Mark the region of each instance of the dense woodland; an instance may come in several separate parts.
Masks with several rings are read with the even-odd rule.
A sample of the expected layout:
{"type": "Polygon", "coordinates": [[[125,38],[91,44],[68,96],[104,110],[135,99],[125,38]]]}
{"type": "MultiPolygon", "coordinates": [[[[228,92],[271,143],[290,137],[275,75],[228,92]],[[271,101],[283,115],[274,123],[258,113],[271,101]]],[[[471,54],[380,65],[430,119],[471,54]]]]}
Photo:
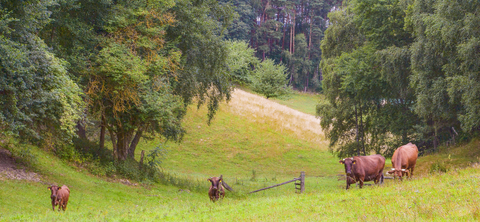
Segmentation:
{"type": "Polygon", "coordinates": [[[322,85],[321,86],[322,73],[319,67],[321,56],[320,44],[329,23],[328,14],[331,11],[336,9],[343,2],[339,0],[230,0],[222,0],[222,2],[227,2],[233,5],[238,15],[229,26],[226,36],[229,39],[242,40],[248,42],[251,48],[255,49],[257,57],[263,61],[267,58],[271,59],[278,63],[282,62],[287,68],[288,80],[288,84],[295,89],[301,91],[321,91],[322,85]]]}
{"type": "Polygon", "coordinates": [[[367,154],[371,151],[388,154],[399,145],[414,141],[422,150],[431,149],[435,150],[441,144],[477,137],[480,129],[480,1],[422,0],[388,0],[384,1],[368,0],[354,0],[346,2],[340,9],[329,13],[330,24],[321,45],[322,57],[320,67],[323,72],[323,88],[327,100],[317,106],[317,113],[321,117],[321,125],[327,132],[331,145],[336,146],[340,156],[367,154]]]}
{"type": "Polygon", "coordinates": [[[13,136],[25,142],[36,144],[59,153],[75,144],[76,149],[105,150],[105,141],[111,142],[113,160],[121,162],[133,158],[139,140],[158,137],[179,142],[186,131],[181,125],[188,105],[208,106],[208,121],[212,120],[221,102],[230,98],[234,83],[244,83],[269,98],[287,93],[288,89],[322,92],[326,98],[316,108],[333,151],[340,156],[360,155],[374,152],[389,155],[401,144],[414,141],[422,150],[434,150],[445,141],[472,139],[480,130],[480,1],[422,0],[296,0],[292,1],[272,0],[142,0],[138,1],[116,0],[21,0],[2,0],[0,8],[0,127],[2,136],[13,136]]]}

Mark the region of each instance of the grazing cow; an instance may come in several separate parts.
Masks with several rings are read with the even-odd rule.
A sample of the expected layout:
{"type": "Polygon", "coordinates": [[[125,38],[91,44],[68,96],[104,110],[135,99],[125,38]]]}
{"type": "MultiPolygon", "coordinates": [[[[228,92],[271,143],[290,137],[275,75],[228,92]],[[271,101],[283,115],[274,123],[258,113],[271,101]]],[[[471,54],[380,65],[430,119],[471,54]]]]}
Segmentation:
{"type": "Polygon", "coordinates": [[[356,183],[358,180],[360,183],[360,188],[362,188],[365,181],[374,181],[375,184],[378,184],[378,182],[383,183],[384,178],[383,174],[383,170],[385,165],[385,159],[382,155],[376,154],[378,155],[362,156],[357,156],[350,158],[348,158],[338,161],[345,166],[345,172],[347,177],[346,182],[347,184],[346,189],[349,189],[350,185],[356,183]]]}
{"type": "Polygon", "coordinates": [[[221,177],[212,177],[207,180],[211,182],[211,186],[208,193],[210,198],[210,200],[214,202],[220,198],[224,198],[225,194],[225,192],[224,188],[222,184],[222,175],[219,176],[221,177]]]}
{"type": "Polygon", "coordinates": [[[390,174],[394,174],[394,178],[398,177],[401,181],[405,173],[410,179],[412,177],[418,155],[418,149],[416,145],[411,143],[402,146],[396,149],[391,159],[393,168],[386,173],[390,174]]]}
{"type": "Polygon", "coordinates": [[[65,185],[64,185],[61,187],[55,186],[57,185],[53,185],[47,188],[50,190],[51,190],[51,197],[52,209],[55,210],[55,206],[59,205],[58,210],[63,209],[64,212],[66,210],[70,192],[69,188],[65,185]]]}

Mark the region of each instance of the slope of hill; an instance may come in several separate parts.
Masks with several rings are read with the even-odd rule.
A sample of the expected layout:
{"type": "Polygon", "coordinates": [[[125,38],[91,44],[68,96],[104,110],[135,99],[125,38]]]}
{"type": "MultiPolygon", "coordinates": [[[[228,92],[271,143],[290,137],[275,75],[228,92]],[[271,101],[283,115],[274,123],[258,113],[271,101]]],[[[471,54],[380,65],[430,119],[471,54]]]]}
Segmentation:
{"type": "MultiPolygon", "coordinates": [[[[478,141],[444,150],[440,153],[420,158],[414,179],[401,182],[387,180],[383,186],[367,186],[362,189],[353,186],[351,190],[344,190],[345,181],[335,175],[343,173],[343,167],[328,150],[320,129],[310,129],[304,121],[317,120],[264,100],[237,90],[230,104],[223,104],[211,125],[206,126],[206,110],[191,107],[185,121],[188,134],[180,144],[167,142],[167,155],[163,162],[163,167],[166,171],[201,185],[204,192],[195,192],[168,185],[123,180],[119,177],[107,178],[91,176],[84,168],[64,162],[51,154],[32,146],[18,145],[27,147],[37,160],[28,168],[39,176],[39,181],[16,180],[0,177],[0,221],[152,221],[156,220],[171,221],[245,221],[326,221],[353,220],[370,221],[459,220],[464,221],[480,219],[479,198],[471,198],[480,195],[478,152],[469,151],[480,145],[478,141]],[[52,212],[47,185],[52,184],[67,184],[72,191],[67,211],[63,213],[52,212]],[[225,199],[212,204],[207,197],[208,183],[205,178],[223,174],[226,181],[235,189],[235,193],[227,192],[225,199]],[[307,171],[306,192],[300,195],[295,194],[294,185],[290,184],[254,194],[245,194],[249,191],[285,181],[297,176],[300,171],[307,171]],[[438,160],[448,168],[446,173],[429,170],[438,160]]],[[[141,143],[138,151],[152,149],[162,141],[154,140],[141,143]]]]}

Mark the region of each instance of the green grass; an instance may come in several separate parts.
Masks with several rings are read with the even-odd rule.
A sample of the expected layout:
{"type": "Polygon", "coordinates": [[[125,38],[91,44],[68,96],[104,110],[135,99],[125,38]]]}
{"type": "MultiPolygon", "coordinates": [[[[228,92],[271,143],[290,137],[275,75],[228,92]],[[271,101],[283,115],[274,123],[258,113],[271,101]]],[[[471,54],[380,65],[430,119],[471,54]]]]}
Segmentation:
{"type": "Polygon", "coordinates": [[[325,97],[321,94],[311,93],[306,93],[295,91],[294,92],[294,93],[287,98],[283,99],[271,99],[274,101],[278,103],[289,107],[311,115],[316,115],[316,106],[319,102],[319,101],[325,97]]]}
{"type": "MultiPolygon", "coordinates": [[[[335,175],[339,172],[333,167],[338,160],[329,152],[326,143],[316,144],[311,142],[300,140],[290,132],[284,130],[283,132],[275,128],[273,122],[259,123],[225,111],[222,107],[209,127],[207,124],[206,109],[189,108],[189,114],[184,121],[188,132],[182,143],[167,142],[167,148],[168,152],[163,164],[165,170],[185,175],[213,176],[223,174],[225,178],[252,175],[252,170],[256,171],[258,177],[290,176],[298,176],[302,170],[313,176],[335,175]]],[[[156,147],[162,141],[154,140],[140,143],[140,148],[136,150],[136,159],[140,157],[141,149],[150,150],[156,147]]]]}
{"type": "MultiPolygon", "coordinates": [[[[43,183],[10,180],[0,181],[0,221],[288,221],[342,221],[346,220],[367,221],[475,221],[480,219],[480,202],[478,198],[480,191],[480,167],[474,163],[479,162],[479,141],[443,150],[439,153],[419,158],[414,179],[401,182],[386,179],[382,186],[365,186],[362,190],[352,185],[350,190],[345,191],[345,181],[338,179],[337,174],[343,174],[343,167],[334,156],[327,151],[325,143],[317,144],[299,139],[295,134],[278,128],[274,120],[259,122],[253,118],[244,118],[221,109],[210,126],[206,126],[206,109],[190,109],[185,121],[188,133],[181,144],[167,142],[168,153],[162,165],[165,171],[202,185],[204,191],[183,191],[176,187],[169,185],[146,183],[135,186],[128,186],[118,182],[118,178],[95,177],[82,167],[64,162],[51,154],[32,146],[31,151],[38,159],[31,169],[41,175],[43,183]],[[69,185],[71,193],[67,211],[60,213],[51,211],[49,184],[69,185]],[[206,178],[223,174],[226,182],[235,189],[235,193],[227,192],[225,199],[216,203],[210,202],[207,195],[209,185],[206,178]],[[306,193],[299,195],[295,193],[293,183],[252,194],[246,194],[250,191],[286,181],[298,176],[301,170],[306,172],[306,193]],[[448,169],[446,173],[431,172],[432,165],[440,162],[448,169]]],[[[142,150],[149,150],[160,144],[159,140],[141,142],[137,150],[136,159],[142,150]]],[[[386,168],[392,163],[387,159],[386,168]]]]}
{"type": "MultiPolygon", "coordinates": [[[[117,183],[108,182],[103,179],[90,176],[84,172],[61,162],[54,157],[41,151],[35,153],[40,156],[38,168],[44,175],[44,179],[61,184],[67,183],[72,191],[68,208],[65,213],[52,212],[49,200],[49,192],[44,184],[27,182],[7,181],[0,186],[0,221],[7,221],[138,221],[151,221],[155,220],[170,221],[324,221],[354,220],[367,221],[435,221],[439,220],[472,221],[480,219],[480,201],[477,197],[480,193],[480,168],[477,167],[450,171],[444,174],[437,174],[399,182],[388,180],[381,186],[365,186],[362,190],[354,186],[348,191],[344,190],[344,181],[339,181],[335,176],[319,177],[306,176],[306,193],[299,195],[294,193],[292,184],[249,195],[243,193],[235,194],[228,192],[226,199],[212,204],[205,193],[179,192],[176,187],[157,185],[132,187],[117,183]]],[[[250,186],[264,186],[279,182],[286,178],[278,178],[277,181],[265,181],[259,178],[257,182],[251,182],[250,186]]],[[[230,183],[235,188],[242,185],[230,183]]]]}

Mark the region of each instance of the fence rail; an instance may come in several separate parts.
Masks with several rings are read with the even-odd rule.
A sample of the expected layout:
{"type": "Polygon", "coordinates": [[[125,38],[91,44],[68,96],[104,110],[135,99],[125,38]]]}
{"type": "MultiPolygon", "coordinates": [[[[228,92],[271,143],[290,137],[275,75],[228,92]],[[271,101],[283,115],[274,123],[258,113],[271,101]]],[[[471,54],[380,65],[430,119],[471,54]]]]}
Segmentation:
{"type": "Polygon", "coordinates": [[[290,183],[298,181],[300,182],[296,183],[295,184],[296,193],[303,193],[305,190],[305,172],[302,171],[300,177],[292,179],[293,180],[288,181],[278,184],[267,187],[253,191],[252,191],[248,193],[253,193],[269,189],[280,186],[290,183]]]}

